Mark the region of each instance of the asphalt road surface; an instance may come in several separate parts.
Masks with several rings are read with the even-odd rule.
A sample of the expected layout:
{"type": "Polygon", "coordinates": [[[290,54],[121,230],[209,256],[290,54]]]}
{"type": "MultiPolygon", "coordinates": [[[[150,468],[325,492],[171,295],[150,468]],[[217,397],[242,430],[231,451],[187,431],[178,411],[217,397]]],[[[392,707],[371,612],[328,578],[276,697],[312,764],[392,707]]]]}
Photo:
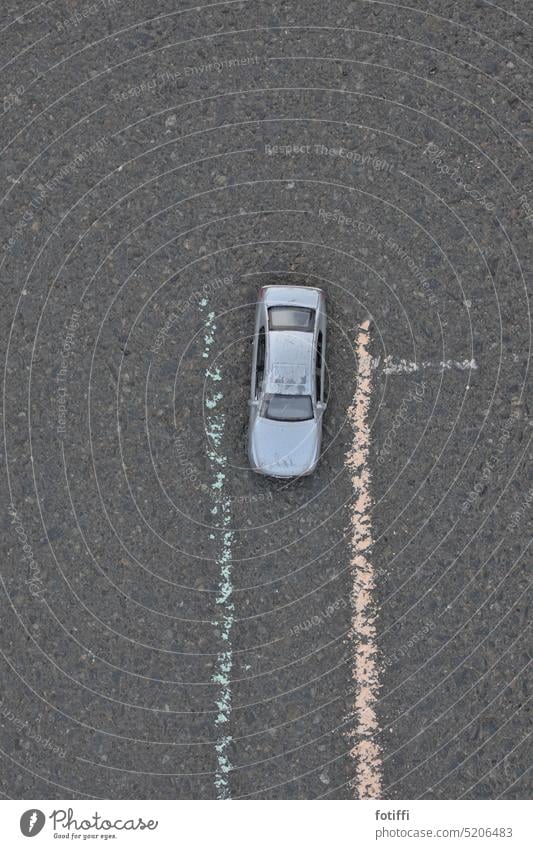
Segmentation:
{"type": "Polygon", "coordinates": [[[1,277],[4,380],[0,751],[5,798],[253,798],[516,799],[531,793],[528,686],[532,514],[530,312],[533,187],[530,159],[531,6],[523,0],[455,2],[255,2],[178,3],[167,0],[51,0],[46,3],[5,1],[1,13],[1,277]],[[257,476],[248,469],[246,442],[254,305],[259,286],[286,282],[322,287],[327,292],[329,397],[321,461],[314,475],[291,483],[257,476]]]}

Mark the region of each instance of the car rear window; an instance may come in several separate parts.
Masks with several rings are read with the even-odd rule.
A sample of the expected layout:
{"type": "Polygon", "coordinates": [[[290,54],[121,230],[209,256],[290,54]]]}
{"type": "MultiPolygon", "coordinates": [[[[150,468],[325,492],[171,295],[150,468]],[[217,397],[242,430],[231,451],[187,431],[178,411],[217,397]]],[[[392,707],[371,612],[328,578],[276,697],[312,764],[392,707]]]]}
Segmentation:
{"type": "Polygon", "coordinates": [[[279,306],[269,308],[269,330],[292,330],[312,332],[314,325],[314,310],[300,307],[279,306]]]}
{"type": "Polygon", "coordinates": [[[266,418],[271,420],[292,422],[309,420],[313,418],[313,410],[311,396],[307,395],[296,395],[275,394],[267,396],[261,411],[261,415],[266,418]]]}

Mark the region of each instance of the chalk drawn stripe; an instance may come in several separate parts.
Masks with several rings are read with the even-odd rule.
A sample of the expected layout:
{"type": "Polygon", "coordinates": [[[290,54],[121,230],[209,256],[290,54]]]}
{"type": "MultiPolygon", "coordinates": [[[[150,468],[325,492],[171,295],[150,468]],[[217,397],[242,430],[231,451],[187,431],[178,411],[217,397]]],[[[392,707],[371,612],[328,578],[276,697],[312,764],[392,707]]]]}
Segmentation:
{"type": "MultiPolygon", "coordinates": [[[[231,500],[225,491],[226,473],[228,462],[222,448],[225,420],[224,414],[219,407],[224,397],[220,387],[222,376],[218,367],[211,371],[208,367],[205,372],[206,391],[205,396],[205,411],[206,433],[209,446],[207,453],[211,469],[211,495],[213,503],[210,511],[221,530],[209,536],[214,540],[221,536],[220,550],[216,558],[218,569],[218,588],[216,599],[218,614],[216,623],[222,643],[216,659],[214,672],[211,679],[217,686],[216,706],[218,711],[215,721],[217,736],[215,747],[217,764],[214,781],[217,799],[231,799],[229,776],[232,767],[229,755],[232,739],[230,728],[232,703],[231,676],[233,661],[231,635],[234,619],[232,572],[232,545],[234,535],[232,529],[231,500]]],[[[202,357],[207,359],[215,337],[215,314],[209,311],[205,325],[204,346],[202,357]]],[[[200,302],[201,307],[207,307],[207,298],[200,302]]]]}
{"type": "MultiPolygon", "coordinates": [[[[448,370],[457,370],[462,371],[477,370],[478,366],[474,359],[458,360],[449,359],[444,361],[437,362],[425,361],[417,362],[394,358],[389,355],[384,358],[382,368],[385,374],[394,374],[411,373],[416,372],[422,369],[434,369],[440,372],[448,370]]],[[[379,368],[380,362],[380,356],[371,360],[375,369],[379,368]]]]}
{"type": "Polygon", "coordinates": [[[382,762],[381,751],[375,739],[379,729],[375,707],[380,684],[379,677],[375,618],[376,614],[374,597],[375,579],[370,554],[373,540],[370,514],[371,502],[369,459],[370,435],[368,416],[372,384],[373,363],[369,355],[370,321],[365,321],[360,325],[356,342],[358,373],[356,392],[347,414],[353,430],[352,446],[346,456],[346,465],[350,473],[354,497],[351,515],[350,537],[352,586],[351,593],[352,618],[350,636],[353,646],[352,675],[355,683],[354,726],[349,735],[353,743],[350,753],[355,762],[355,777],[350,784],[358,799],[380,799],[382,784],[382,762]]]}

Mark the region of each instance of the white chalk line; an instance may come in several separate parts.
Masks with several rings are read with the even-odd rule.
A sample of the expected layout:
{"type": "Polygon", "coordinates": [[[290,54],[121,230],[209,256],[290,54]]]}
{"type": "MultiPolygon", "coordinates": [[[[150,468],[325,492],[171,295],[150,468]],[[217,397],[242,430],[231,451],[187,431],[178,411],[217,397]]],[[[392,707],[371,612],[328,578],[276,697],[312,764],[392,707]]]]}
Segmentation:
{"type": "Polygon", "coordinates": [[[389,375],[414,373],[419,371],[428,369],[440,372],[451,370],[466,371],[477,370],[478,366],[475,359],[455,360],[451,359],[434,362],[428,360],[417,362],[408,360],[387,355],[382,361],[380,356],[370,358],[372,369],[377,370],[381,369],[383,373],[389,375]]]}
{"type": "MultiPolygon", "coordinates": [[[[231,528],[231,500],[225,492],[225,483],[228,460],[221,448],[225,425],[225,418],[220,406],[224,396],[220,388],[222,376],[218,367],[212,371],[208,368],[205,372],[206,387],[205,408],[206,436],[209,441],[208,456],[212,472],[211,490],[213,502],[210,512],[222,528],[222,545],[216,560],[218,568],[218,589],[215,602],[219,609],[219,614],[216,622],[223,645],[217,655],[214,671],[211,680],[219,687],[216,702],[218,712],[215,721],[217,728],[217,739],[215,745],[217,764],[214,781],[217,799],[231,799],[229,776],[232,767],[229,752],[232,741],[230,726],[232,704],[231,675],[233,662],[231,636],[234,619],[232,572],[232,546],[234,534],[231,528]]],[[[214,340],[214,333],[216,329],[214,312],[209,312],[206,321],[202,357],[207,359],[214,340]]],[[[203,308],[208,306],[205,297],[199,304],[203,308]]],[[[210,532],[209,537],[214,540],[220,535],[210,532]]]]}

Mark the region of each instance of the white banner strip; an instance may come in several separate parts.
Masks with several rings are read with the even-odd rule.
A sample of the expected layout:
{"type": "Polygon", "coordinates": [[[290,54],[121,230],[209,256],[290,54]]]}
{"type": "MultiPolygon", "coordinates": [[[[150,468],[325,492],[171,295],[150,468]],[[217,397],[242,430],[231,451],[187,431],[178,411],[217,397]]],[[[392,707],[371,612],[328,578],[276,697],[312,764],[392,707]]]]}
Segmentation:
{"type": "Polygon", "coordinates": [[[271,801],[266,809],[263,801],[151,801],[147,800],[79,801],[39,801],[1,801],[3,845],[7,847],[26,846],[43,847],[63,845],[67,840],[82,845],[134,847],[204,847],[270,849],[274,846],[285,847],[367,849],[372,845],[395,847],[521,847],[531,846],[531,801],[320,801],[271,801]]]}

